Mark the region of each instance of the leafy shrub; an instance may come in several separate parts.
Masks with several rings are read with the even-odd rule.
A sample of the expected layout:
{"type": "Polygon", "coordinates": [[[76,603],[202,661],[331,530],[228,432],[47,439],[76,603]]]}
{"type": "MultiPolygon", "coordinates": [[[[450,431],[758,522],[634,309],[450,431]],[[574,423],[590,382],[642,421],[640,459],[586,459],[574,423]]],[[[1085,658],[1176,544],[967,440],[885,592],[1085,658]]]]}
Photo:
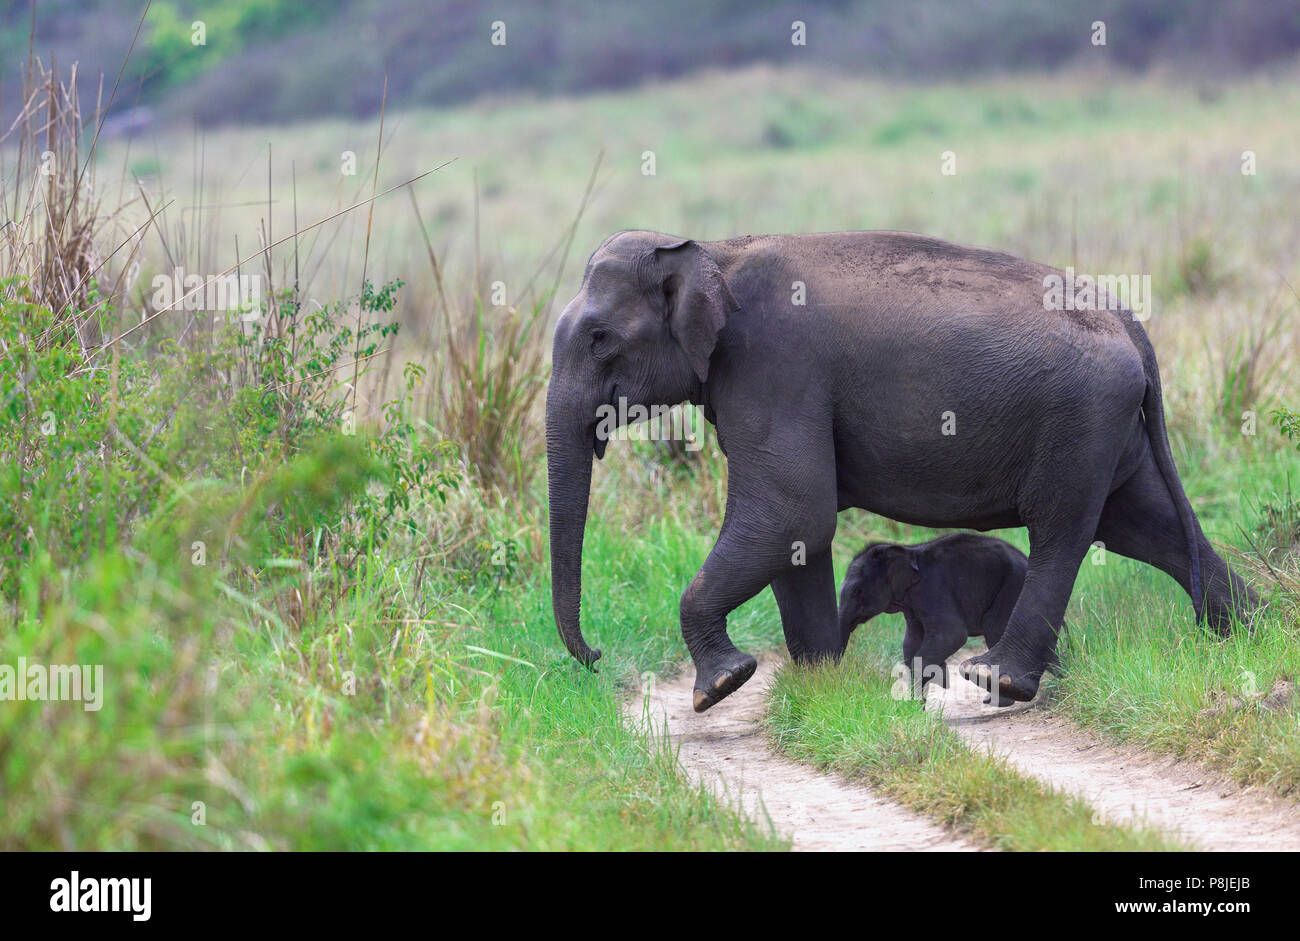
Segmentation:
{"type": "MultiPolygon", "coordinates": [[[[71,336],[41,345],[34,338],[57,333],[55,313],[16,290],[18,300],[0,302],[0,336],[6,340],[10,365],[0,377],[0,435],[12,452],[0,470],[0,487],[12,497],[0,504],[0,593],[13,594],[21,565],[39,549],[66,566],[131,535],[134,524],[163,505],[193,504],[199,481],[253,480],[243,500],[259,498],[261,486],[276,487],[277,474],[261,475],[262,468],[278,468],[317,439],[352,435],[350,400],[340,392],[339,372],[355,368],[398,328],[369,318],[391,310],[397,283],[374,290],[367,284],[360,297],[361,325],[353,331],[345,304],[330,305],[299,319],[296,304],[283,304],[270,326],[235,327],[218,337],[211,350],[184,350],[165,337],[108,365],[82,353],[71,336]],[[95,499],[102,492],[116,495],[112,500],[95,499]]],[[[383,407],[384,423],[377,436],[363,437],[365,458],[347,458],[359,475],[374,478],[380,487],[357,489],[346,526],[338,519],[310,519],[296,512],[291,489],[317,487],[310,473],[283,486],[280,495],[261,508],[264,551],[273,555],[270,542],[292,545],[321,524],[345,557],[353,557],[387,537],[394,514],[408,506],[411,494],[424,491],[442,497],[458,484],[454,444],[434,441],[413,424],[410,408],[423,371],[413,366],[405,369],[403,389],[383,407]]],[[[251,503],[233,509],[247,513],[251,503]]]]}
{"type": "Polygon", "coordinates": [[[1294,444],[1296,449],[1300,452],[1300,414],[1283,406],[1272,410],[1271,415],[1272,421],[1278,428],[1282,436],[1294,444]]]}
{"type": "Polygon", "coordinates": [[[282,766],[247,746],[273,730],[264,677],[244,671],[230,650],[271,624],[278,630],[353,607],[356,585],[372,586],[388,566],[377,552],[393,534],[416,526],[409,509],[417,497],[443,500],[459,485],[459,450],[410,417],[422,369],[410,365],[373,432],[348,426],[352,374],[397,328],[384,322],[399,284],[363,289],[357,307],[335,303],[303,317],[288,297],[258,325],[232,324],[206,349],[184,349],[167,336],[154,336],[137,348],[86,352],[62,318],[16,278],[0,285],[0,437],[0,594],[7,602],[0,617],[0,663],[88,664],[102,668],[102,709],[61,701],[6,702],[0,712],[0,848],[262,848],[285,843],[249,783],[269,775],[277,792],[270,811],[292,817],[280,791],[297,765],[282,766]],[[196,814],[221,826],[197,826],[196,814]]]}

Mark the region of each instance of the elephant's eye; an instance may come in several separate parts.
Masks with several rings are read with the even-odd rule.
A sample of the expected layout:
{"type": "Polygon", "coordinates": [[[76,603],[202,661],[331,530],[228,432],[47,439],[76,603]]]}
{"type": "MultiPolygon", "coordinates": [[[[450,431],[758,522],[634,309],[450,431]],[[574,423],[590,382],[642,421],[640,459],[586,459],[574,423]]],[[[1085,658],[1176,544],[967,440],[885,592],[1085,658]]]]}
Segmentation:
{"type": "Polygon", "coordinates": [[[609,353],[610,339],[607,331],[600,328],[592,329],[591,338],[591,349],[593,354],[600,355],[609,353]]]}

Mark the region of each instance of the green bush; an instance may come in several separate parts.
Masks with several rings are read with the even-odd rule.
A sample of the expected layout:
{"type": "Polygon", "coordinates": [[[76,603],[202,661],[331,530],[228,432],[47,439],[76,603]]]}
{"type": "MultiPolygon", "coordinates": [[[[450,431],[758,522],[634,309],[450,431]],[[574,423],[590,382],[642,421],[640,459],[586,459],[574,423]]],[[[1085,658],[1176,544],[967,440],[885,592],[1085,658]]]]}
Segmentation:
{"type": "Polygon", "coordinates": [[[458,485],[453,444],[435,441],[411,419],[411,403],[423,371],[409,367],[398,395],[383,405],[383,430],[364,441],[363,455],[348,457],[348,519],[343,525],[344,506],[319,489],[335,476],[319,474],[310,462],[283,464],[320,439],[347,439],[356,432],[350,399],[339,389],[398,327],[372,319],[390,311],[399,282],[375,290],[367,283],[360,297],[360,329],[351,328],[346,304],[335,304],[300,317],[297,304],[282,303],[272,316],[219,333],[210,349],[184,349],[165,336],[120,354],[116,363],[83,355],[50,310],[16,289],[15,300],[0,302],[0,335],[7,343],[9,364],[0,377],[0,433],[9,452],[0,471],[0,486],[10,498],[0,503],[0,592],[13,596],[22,565],[41,550],[60,565],[73,565],[122,540],[128,541],[136,524],[162,506],[183,508],[211,498],[211,481],[252,481],[240,505],[211,510],[208,515],[248,514],[253,500],[262,499],[258,546],[267,555],[322,526],[347,554],[386,538],[394,512],[407,507],[412,493],[424,490],[441,496],[458,485]],[[377,489],[354,486],[369,476],[379,481],[377,489]],[[317,502],[300,503],[294,495],[305,492],[317,502]],[[299,477],[283,478],[299,467],[299,477]]]}
{"type": "Polygon", "coordinates": [[[13,278],[0,287],[0,345],[7,357],[0,379],[0,493],[0,627],[0,664],[75,665],[101,671],[97,709],[75,701],[5,701],[0,711],[0,848],[258,848],[274,844],[268,810],[252,797],[248,780],[299,773],[257,758],[248,745],[273,729],[263,675],[242,668],[230,650],[269,625],[301,624],[309,612],[351,605],[352,586],[375,578],[369,563],[398,526],[416,494],[443,499],[459,483],[455,444],[437,441],[409,417],[421,370],[408,368],[379,429],[352,428],[346,418],[352,406],[338,380],[397,330],[379,318],[391,310],[398,283],[361,292],[359,318],[340,302],[302,317],[287,297],[256,324],[232,324],[205,347],[185,348],[161,333],[116,354],[85,352],[66,323],[13,278]],[[222,827],[197,825],[208,814],[222,827]]]}

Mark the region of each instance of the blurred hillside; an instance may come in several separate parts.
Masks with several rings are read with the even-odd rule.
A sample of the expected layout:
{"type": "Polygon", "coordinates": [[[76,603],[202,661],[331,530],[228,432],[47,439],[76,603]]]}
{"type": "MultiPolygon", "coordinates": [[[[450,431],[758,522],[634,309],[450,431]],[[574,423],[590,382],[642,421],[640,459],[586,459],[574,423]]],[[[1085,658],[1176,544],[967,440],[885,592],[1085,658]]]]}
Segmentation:
{"type": "MultiPolygon", "coordinates": [[[[1249,71],[1293,56],[1300,47],[1300,5],[1292,0],[1096,0],[1083,7],[1049,0],[788,0],[759,4],[729,0],[671,0],[621,5],[589,0],[319,0],[155,0],[122,80],[113,111],[148,105],[152,114],[214,124],[275,121],[322,116],[364,116],[378,110],[387,68],[389,104],[408,106],[459,103],[485,94],[530,91],[546,95],[621,87],[698,70],[759,62],[820,67],[913,80],[1093,64],[1119,70],[1143,70],[1159,64],[1200,75],[1249,71]],[[791,44],[791,23],[806,23],[807,45],[791,44]],[[1106,46],[1091,44],[1094,20],[1106,23],[1106,46]],[[505,23],[505,45],[492,44],[492,23],[505,23]],[[193,22],[203,21],[206,44],[191,42],[193,22]]],[[[143,0],[0,0],[0,114],[6,126],[18,107],[17,90],[32,31],[38,58],[80,63],[83,101],[93,102],[101,71],[106,102],[145,5],[143,0]]]]}

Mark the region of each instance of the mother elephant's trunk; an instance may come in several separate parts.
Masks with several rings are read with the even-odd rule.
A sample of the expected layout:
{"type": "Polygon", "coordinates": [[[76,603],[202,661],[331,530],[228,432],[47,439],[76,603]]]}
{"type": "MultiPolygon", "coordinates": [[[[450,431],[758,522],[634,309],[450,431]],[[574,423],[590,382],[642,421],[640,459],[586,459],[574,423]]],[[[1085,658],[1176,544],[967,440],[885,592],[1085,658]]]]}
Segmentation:
{"type": "Polygon", "coordinates": [[[580,626],[581,562],[594,450],[594,425],[581,416],[580,411],[564,401],[554,382],[548,392],[546,415],[552,591],[553,609],[558,630],[570,654],[585,666],[591,667],[601,655],[601,650],[590,648],[585,641],[580,626]]]}

